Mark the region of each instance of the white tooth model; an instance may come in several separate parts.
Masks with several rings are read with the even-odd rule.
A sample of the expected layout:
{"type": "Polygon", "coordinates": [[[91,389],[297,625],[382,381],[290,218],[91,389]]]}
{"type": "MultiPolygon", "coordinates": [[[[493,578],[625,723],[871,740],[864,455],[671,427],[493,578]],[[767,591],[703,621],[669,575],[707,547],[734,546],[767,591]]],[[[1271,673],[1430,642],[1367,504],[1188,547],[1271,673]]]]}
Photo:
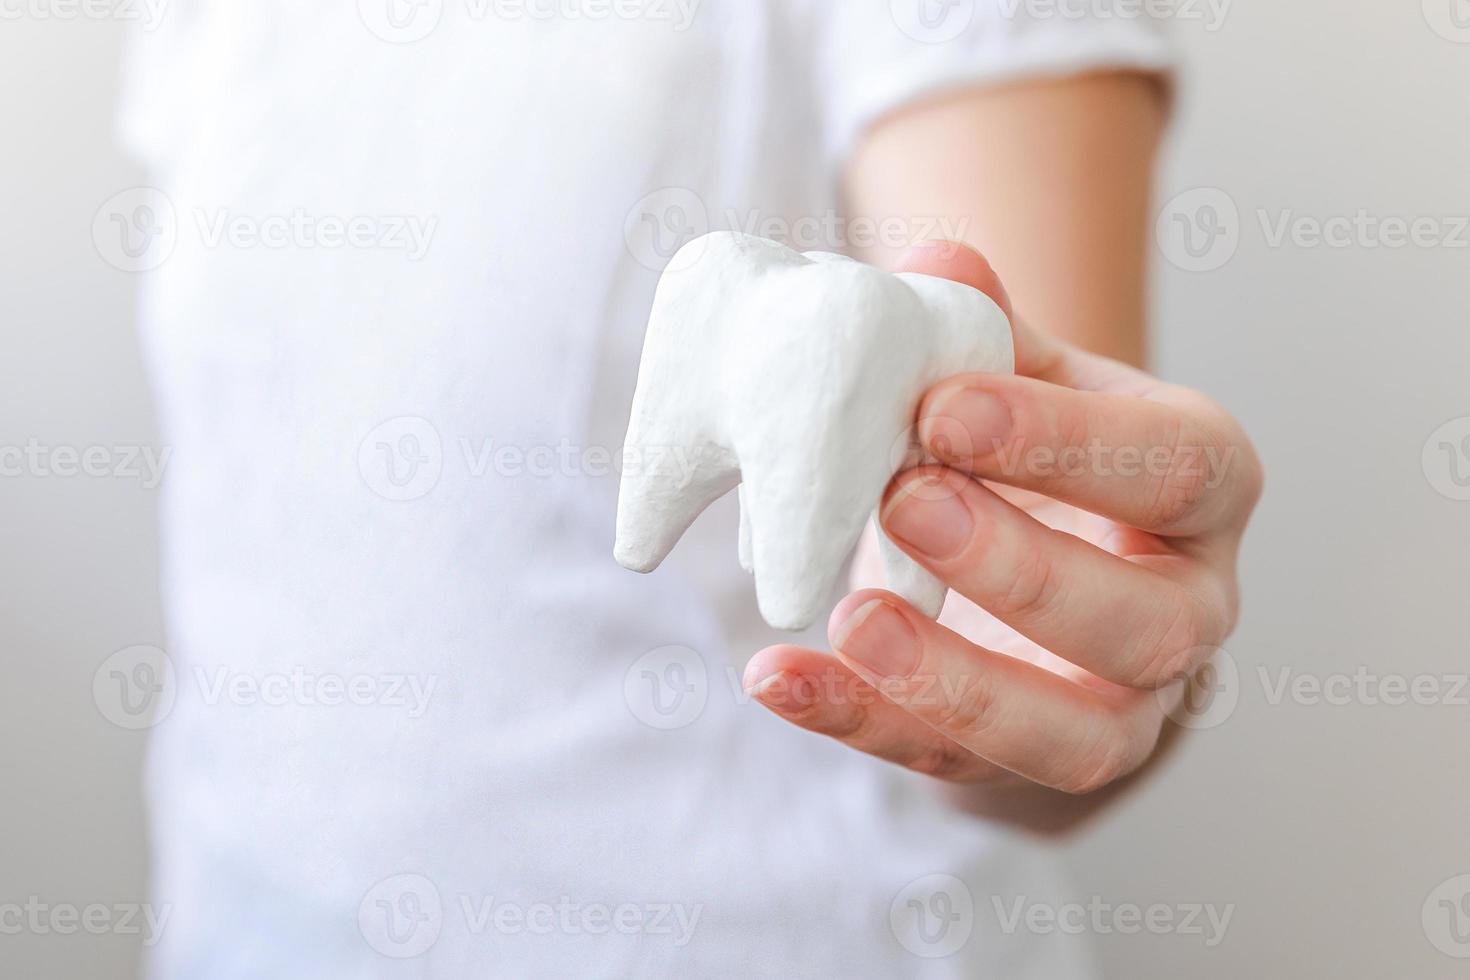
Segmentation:
{"type": "MultiPolygon", "coordinates": [[[[805,629],[821,614],[847,558],[896,471],[915,462],[913,428],[921,395],[936,382],[961,372],[1013,372],[1013,346],[1008,318],[988,296],[969,286],[922,274],[892,274],[833,253],[801,253],[769,240],[723,231],[692,241],[675,255],[659,284],[650,316],[626,440],[614,554],[621,566],[644,573],[656,568],[700,512],[738,484],[741,509],[739,553],[742,566],[753,572],[761,616],[775,629],[805,629]]],[[[889,586],[928,615],[937,616],[947,591],[944,585],[885,538],[879,531],[889,586]]]]}

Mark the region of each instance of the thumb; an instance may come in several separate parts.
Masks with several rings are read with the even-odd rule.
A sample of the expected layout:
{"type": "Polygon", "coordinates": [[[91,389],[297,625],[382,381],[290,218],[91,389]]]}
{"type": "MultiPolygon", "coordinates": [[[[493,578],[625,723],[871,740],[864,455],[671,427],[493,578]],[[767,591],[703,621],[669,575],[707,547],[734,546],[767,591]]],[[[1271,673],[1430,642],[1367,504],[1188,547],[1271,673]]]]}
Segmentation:
{"type": "Polygon", "coordinates": [[[1014,310],[1005,287],[987,259],[976,249],[966,243],[944,240],[932,240],[916,244],[900,257],[893,271],[924,274],[968,285],[986,294],[997,304],[1011,322],[1015,322],[1014,310]]]}
{"type": "Polygon", "coordinates": [[[1011,300],[999,276],[981,252],[966,243],[946,240],[932,240],[916,244],[901,256],[892,271],[925,274],[969,285],[990,297],[1005,314],[1011,325],[1016,357],[1016,373],[1065,386],[1090,390],[1111,390],[1141,394],[1157,388],[1158,384],[1141,371],[1103,357],[1085,352],[1030,328],[1016,316],[1011,300]]]}

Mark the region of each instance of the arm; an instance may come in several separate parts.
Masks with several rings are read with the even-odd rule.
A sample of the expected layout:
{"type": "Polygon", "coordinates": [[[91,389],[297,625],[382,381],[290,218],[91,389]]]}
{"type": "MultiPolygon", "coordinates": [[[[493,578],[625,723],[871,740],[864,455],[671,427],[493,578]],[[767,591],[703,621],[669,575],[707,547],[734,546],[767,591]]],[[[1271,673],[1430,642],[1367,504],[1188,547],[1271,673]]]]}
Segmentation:
{"type": "Polygon", "coordinates": [[[938,626],[889,593],[860,589],[837,606],[828,631],[835,655],[788,646],[771,647],[753,658],[745,679],[759,701],[794,723],[952,784],[961,804],[978,813],[1045,831],[1063,831],[1101,807],[1157,758],[1167,713],[1180,702],[1183,681],[1233,629],[1236,612],[1235,554],[1261,485],[1259,466],[1244,435],[1224,411],[1196,392],[1160,383],[1133,367],[1144,354],[1144,276],[1151,166],[1162,124],[1157,92],[1146,78],[1119,73],[968,94],[907,111],[881,123],[857,153],[850,177],[851,212],[863,217],[943,218],[994,260],[995,269],[976,251],[947,246],[865,256],[890,267],[954,278],[988,292],[1012,317],[1019,377],[965,375],[936,385],[920,408],[919,437],[943,465],[901,473],[885,496],[882,521],[891,538],[956,590],[938,626]],[[1058,454],[1103,446],[1105,471],[1090,463],[1061,470],[1014,462],[1035,448],[1058,454]],[[864,683],[883,696],[814,698],[811,691],[848,691],[864,683]],[[1123,473],[1121,449],[1165,461],[1123,473]],[[1204,450],[1226,462],[1207,472],[1196,463],[1204,450]]]}
{"type": "MultiPolygon", "coordinates": [[[[1164,118],[1157,82],[1137,74],[1106,74],[971,92],[902,112],[881,122],[856,151],[847,181],[848,206],[854,215],[940,217],[985,256],[1003,280],[1015,306],[1032,326],[1088,350],[1140,366],[1145,354],[1145,267],[1153,166],[1164,118]]],[[[892,268],[899,256],[890,251],[861,256],[872,263],[892,268]]]]}

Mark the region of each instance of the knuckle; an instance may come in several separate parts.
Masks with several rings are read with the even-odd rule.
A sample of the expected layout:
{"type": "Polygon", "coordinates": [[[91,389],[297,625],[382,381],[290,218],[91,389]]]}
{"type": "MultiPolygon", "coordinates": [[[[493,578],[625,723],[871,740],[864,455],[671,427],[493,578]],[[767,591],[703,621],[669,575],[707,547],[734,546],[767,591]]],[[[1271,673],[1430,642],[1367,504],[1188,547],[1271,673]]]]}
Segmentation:
{"type": "Polygon", "coordinates": [[[873,712],[866,706],[855,704],[849,705],[846,710],[835,709],[820,701],[803,709],[806,713],[807,726],[840,741],[856,745],[870,743],[876,733],[873,712]]]}
{"type": "Polygon", "coordinates": [[[767,700],[768,705],[775,709],[788,721],[800,727],[846,742],[859,741],[870,737],[873,728],[872,711],[855,700],[840,699],[835,703],[823,694],[820,685],[806,677],[787,685],[774,700],[767,700]]]}
{"type": "Polygon", "coordinates": [[[1200,506],[1206,489],[1203,477],[1187,469],[1172,466],[1170,471],[1156,481],[1151,499],[1145,511],[1146,527],[1164,530],[1170,530],[1187,525],[1200,506]]]}
{"type": "Polygon", "coordinates": [[[771,701],[766,702],[778,710],[787,720],[802,727],[827,733],[835,733],[831,731],[834,727],[833,719],[829,717],[824,705],[800,696],[788,693],[779,702],[771,701]]]}
{"type": "Polygon", "coordinates": [[[1215,442],[1201,438],[1197,429],[1176,418],[1158,445],[1166,451],[1168,463],[1161,472],[1151,475],[1151,484],[1144,510],[1144,520],[1147,527],[1168,530],[1188,524],[1206,499],[1211,481],[1205,460],[1219,458],[1220,450],[1215,442]]]}
{"type": "Polygon", "coordinates": [[[1073,766],[1056,788],[1071,795],[1087,795],[1103,788],[1129,773],[1134,767],[1131,754],[1126,740],[1114,733],[1109,725],[1079,756],[1077,765],[1073,766]]]}
{"type": "Polygon", "coordinates": [[[1066,446],[1085,445],[1092,437],[1099,427],[1094,417],[1094,409],[1091,402],[1083,396],[1073,400],[1069,399],[1055,417],[1054,428],[1061,445],[1066,446]]]}
{"type": "Polygon", "coordinates": [[[941,737],[935,740],[908,764],[908,768],[921,774],[947,781],[957,781],[965,778],[973,767],[974,755],[955,743],[941,737]]]}
{"type": "Polygon", "coordinates": [[[1038,619],[1055,606],[1060,583],[1053,563],[1047,554],[1047,549],[1038,547],[1025,550],[1003,592],[995,600],[994,613],[1003,619],[1015,619],[1029,622],[1038,619]]]}
{"type": "Polygon", "coordinates": [[[978,672],[966,676],[964,689],[954,698],[952,703],[937,714],[937,727],[943,732],[951,733],[962,745],[981,743],[988,739],[1002,722],[1000,718],[1001,704],[995,684],[978,672]]]}
{"type": "Polygon", "coordinates": [[[1226,516],[1244,521],[1254,511],[1265,490],[1265,469],[1258,452],[1241,424],[1225,407],[1202,393],[1186,388],[1174,388],[1174,404],[1181,409],[1171,455],[1176,460],[1187,464],[1188,475],[1170,473],[1157,489],[1155,504],[1160,526],[1187,523],[1208,491],[1224,487],[1218,509],[1226,516]]]}
{"type": "Polygon", "coordinates": [[[1204,647],[1217,639],[1217,631],[1206,624],[1215,617],[1205,611],[1202,603],[1191,595],[1181,594],[1168,604],[1168,609],[1156,617],[1154,627],[1143,632],[1131,662],[1137,666],[1119,681],[1133,688],[1158,689],[1193,670],[1207,655],[1204,647]]]}
{"type": "Polygon", "coordinates": [[[1094,410],[1084,399],[1075,404],[1070,404],[1058,411],[1052,422],[1052,435],[1056,441],[1053,447],[1054,456],[1046,468],[1046,476],[1039,482],[1059,486],[1074,482],[1080,473],[1085,471],[1085,463],[1079,464],[1078,452],[1094,444],[1103,428],[1095,417],[1094,410]]]}

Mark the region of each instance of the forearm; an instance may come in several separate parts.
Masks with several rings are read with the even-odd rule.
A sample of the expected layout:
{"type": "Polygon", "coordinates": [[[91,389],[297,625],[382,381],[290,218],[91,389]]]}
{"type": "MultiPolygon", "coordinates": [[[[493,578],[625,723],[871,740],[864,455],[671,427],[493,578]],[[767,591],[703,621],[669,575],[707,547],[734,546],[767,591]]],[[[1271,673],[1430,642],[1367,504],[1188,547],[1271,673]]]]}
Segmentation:
{"type": "MultiPolygon", "coordinates": [[[[1018,313],[1034,327],[1093,351],[1140,366],[1146,358],[1146,267],[1152,173],[1165,117],[1159,86],[1151,77],[1132,73],[1109,73],[968,92],[906,110],[877,124],[854,155],[846,185],[848,209],[855,216],[943,220],[949,237],[958,237],[985,253],[1006,284],[1018,313]]],[[[862,257],[890,267],[899,250],[878,247],[862,257]]]]}

